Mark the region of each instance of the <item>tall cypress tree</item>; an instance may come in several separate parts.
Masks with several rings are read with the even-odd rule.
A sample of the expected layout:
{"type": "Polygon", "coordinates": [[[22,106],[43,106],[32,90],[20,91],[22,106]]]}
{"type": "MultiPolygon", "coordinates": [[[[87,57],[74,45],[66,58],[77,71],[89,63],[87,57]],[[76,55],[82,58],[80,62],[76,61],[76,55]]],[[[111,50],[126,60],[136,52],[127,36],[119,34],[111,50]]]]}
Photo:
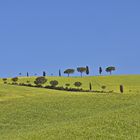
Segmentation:
{"type": "Polygon", "coordinates": [[[120,85],[120,92],[123,93],[124,91],[123,85],[120,85]]]}
{"type": "Polygon", "coordinates": [[[91,92],[92,89],[92,85],[93,84],[89,83],[89,88],[91,92]]]}
{"type": "Polygon", "coordinates": [[[29,77],[29,73],[27,71],[27,77],[29,77]]]}
{"type": "Polygon", "coordinates": [[[46,76],[46,72],[44,70],[43,72],[43,76],[45,77],[46,76]]]}
{"type": "Polygon", "coordinates": [[[99,67],[99,73],[101,76],[103,69],[102,71],[102,67],[99,67]]]}
{"type": "Polygon", "coordinates": [[[89,68],[90,67],[86,66],[86,74],[89,75],[89,68]]]}
{"type": "Polygon", "coordinates": [[[61,70],[59,70],[59,77],[61,77],[61,70]]]}

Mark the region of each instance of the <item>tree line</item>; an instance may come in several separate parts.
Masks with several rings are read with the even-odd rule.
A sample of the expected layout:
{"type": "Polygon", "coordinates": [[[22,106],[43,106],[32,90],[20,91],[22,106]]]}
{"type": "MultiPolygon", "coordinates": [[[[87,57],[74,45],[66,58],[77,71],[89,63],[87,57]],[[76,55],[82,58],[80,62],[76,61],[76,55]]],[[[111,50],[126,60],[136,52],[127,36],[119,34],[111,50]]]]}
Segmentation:
{"type": "MultiPolygon", "coordinates": [[[[77,73],[78,71],[81,75],[82,78],[83,74],[84,73],[88,75],[89,75],[90,71],[88,66],[84,67],[78,67],[77,69],[77,73]]],[[[117,69],[113,66],[109,66],[111,67],[107,67],[105,70],[108,74],[109,72],[111,76],[113,70],[114,71],[117,69]]],[[[75,73],[75,69],[66,69],[64,72],[64,74],[67,74],[69,78],[70,74],[74,74],[75,73]]],[[[99,67],[99,74],[102,75],[103,69],[102,67],[99,67]]],[[[61,76],[61,72],[59,69],[59,76],[61,76]]]]}
{"type": "MultiPolygon", "coordinates": [[[[63,71],[65,72],[62,73],[66,74],[67,74],[68,77],[76,72],[76,71],[79,72],[81,77],[83,77],[84,72],[87,76],[88,75],[90,74],[90,70],[88,66],[84,67],[78,67],[77,69],[69,68],[63,71]]],[[[105,71],[111,75],[113,70],[114,71],[117,69],[113,66],[110,66],[106,68],[105,71]]],[[[102,67],[99,67],[98,73],[100,74],[98,75],[102,75],[103,71],[104,71],[102,67]]],[[[60,78],[62,75],[62,74],[61,70],[59,68],[59,74],[58,74],[60,78]]],[[[47,76],[47,74],[44,70],[42,76],[45,76],[43,77],[47,76]]],[[[28,71],[26,75],[28,78],[30,76],[28,71]]],[[[22,74],[23,73],[19,73],[20,77],[22,74]]],[[[34,74],[34,76],[37,76],[37,74],[34,74]]],[[[51,75],[53,75],[52,73],[51,75]]]]}
{"type": "MultiPolygon", "coordinates": [[[[92,90],[92,85],[90,81],[89,83],[89,90],[84,90],[81,88],[79,89],[82,85],[82,83],[78,81],[74,83],[74,86],[77,87],[78,89],[73,88],[69,88],[70,86],[70,84],[68,83],[65,84],[66,87],[58,87],[56,86],[60,83],[56,80],[54,80],[50,81],[50,86],[44,86],[46,87],[42,86],[47,82],[46,76],[46,72],[43,72],[43,76],[37,77],[36,78],[34,82],[35,85],[31,84],[29,80],[26,81],[26,83],[18,83],[16,82],[20,79],[17,77],[11,78],[12,83],[8,83],[7,78],[3,78],[4,85],[5,84],[9,84],[22,86],[37,87],[52,89],[60,90],[73,91],[90,92],[96,92],[94,91],[96,90],[92,90]]],[[[84,72],[88,75],[89,73],[89,68],[87,67],[79,67],[78,66],[77,71],[81,73],[81,78],[84,72]]],[[[75,70],[73,69],[68,69],[64,71],[64,73],[68,74],[69,77],[70,72],[74,73],[75,70]]],[[[110,72],[111,75],[111,72],[115,70],[115,67],[107,67],[106,70],[106,72],[110,72]]],[[[96,91],[97,92],[107,92],[105,91],[106,87],[107,86],[103,85],[101,87],[103,91],[96,91]]],[[[123,87],[123,85],[120,85],[120,92],[122,93],[124,92],[123,87]]],[[[102,69],[103,68],[99,67],[99,73],[102,74],[102,69]]],[[[61,72],[59,69],[59,73],[61,77],[61,72]]],[[[112,92],[114,91],[109,91],[109,93],[112,92]]]]}

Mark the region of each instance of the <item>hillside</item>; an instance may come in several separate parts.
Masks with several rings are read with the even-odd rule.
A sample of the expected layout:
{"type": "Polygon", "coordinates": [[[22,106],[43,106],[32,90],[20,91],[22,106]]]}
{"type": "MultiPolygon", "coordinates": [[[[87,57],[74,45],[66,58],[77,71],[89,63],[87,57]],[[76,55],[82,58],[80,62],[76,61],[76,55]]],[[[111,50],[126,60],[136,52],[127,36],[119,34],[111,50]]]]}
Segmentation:
{"type": "MultiPolygon", "coordinates": [[[[83,83],[83,88],[88,88],[89,81],[92,82],[94,88],[99,90],[101,85],[106,85],[108,90],[113,90],[118,93],[107,93],[109,94],[71,92],[34,88],[9,85],[4,85],[1,79],[0,84],[0,140],[58,140],[62,139],[67,140],[86,140],[90,139],[103,140],[136,140],[140,139],[140,112],[139,108],[140,104],[140,75],[133,75],[131,76],[112,76],[90,77],[79,78],[53,77],[46,77],[48,80],[48,82],[54,79],[59,81],[59,85],[61,86],[67,83],[73,84],[75,81],[79,81],[83,83]],[[119,94],[119,87],[120,83],[124,85],[125,90],[124,94],[119,94]]],[[[18,82],[26,82],[27,80],[34,81],[35,77],[29,78],[22,77],[18,82]]]]}
{"type": "MultiPolygon", "coordinates": [[[[85,89],[89,89],[89,85],[90,81],[92,84],[92,88],[95,90],[102,90],[101,88],[103,85],[106,86],[106,90],[109,91],[113,90],[115,92],[119,92],[119,86],[122,85],[123,85],[126,93],[131,92],[131,91],[135,92],[139,91],[140,87],[140,75],[123,75],[121,76],[102,76],[84,77],[83,78],[77,77],[46,77],[47,81],[47,83],[43,86],[47,85],[51,85],[48,83],[52,80],[57,80],[59,82],[58,86],[62,86],[65,87],[65,84],[69,83],[70,85],[70,87],[75,87],[74,84],[74,83],[78,81],[82,83],[82,84],[81,88],[85,89]]],[[[30,81],[31,84],[34,84],[35,77],[28,77],[30,78],[24,77],[19,77],[18,83],[27,83],[27,81],[30,81]]],[[[11,82],[11,80],[9,77],[8,82],[11,82]]],[[[3,83],[2,80],[0,82],[3,83]]]]}

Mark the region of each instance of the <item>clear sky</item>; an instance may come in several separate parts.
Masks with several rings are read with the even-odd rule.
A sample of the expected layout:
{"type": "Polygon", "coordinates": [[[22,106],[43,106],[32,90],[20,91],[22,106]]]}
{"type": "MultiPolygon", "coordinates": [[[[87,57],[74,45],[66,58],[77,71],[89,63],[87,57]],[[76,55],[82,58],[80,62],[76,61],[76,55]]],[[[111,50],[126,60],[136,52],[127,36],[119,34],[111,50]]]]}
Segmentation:
{"type": "Polygon", "coordinates": [[[53,73],[57,75],[59,69],[63,70],[67,68],[75,68],[79,66],[90,66],[91,75],[98,75],[98,67],[101,66],[104,68],[111,65],[116,66],[117,70],[113,74],[140,74],[140,4],[140,0],[1,0],[0,3],[0,77],[7,76],[15,76],[20,72],[24,74],[28,71],[32,74],[36,73],[40,74],[43,71],[47,71],[49,75],[53,73]]]}

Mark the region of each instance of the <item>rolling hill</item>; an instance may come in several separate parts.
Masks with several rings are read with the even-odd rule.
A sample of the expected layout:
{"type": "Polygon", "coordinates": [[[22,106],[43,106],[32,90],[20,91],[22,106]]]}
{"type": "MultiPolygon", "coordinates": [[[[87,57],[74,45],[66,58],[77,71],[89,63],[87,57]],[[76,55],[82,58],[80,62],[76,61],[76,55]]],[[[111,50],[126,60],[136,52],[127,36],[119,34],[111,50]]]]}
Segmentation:
{"type": "MultiPolygon", "coordinates": [[[[26,87],[10,85],[5,85],[0,79],[0,140],[62,140],[60,139],[69,140],[126,140],[136,140],[140,139],[140,75],[128,75],[124,76],[106,76],[84,77],[83,78],[73,77],[68,78],[64,77],[46,77],[48,80],[47,84],[54,79],[59,81],[59,86],[63,86],[68,82],[72,87],[74,82],[79,81],[83,83],[82,88],[87,89],[89,88],[89,82],[91,82],[94,89],[97,90],[101,90],[101,86],[104,85],[108,88],[105,90],[114,90],[115,93],[91,93],[69,92],[38,88],[26,87]],[[120,84],[124,85],[124,94],[119,93],[119,86],[120,84]]],[[[33,83],[35,77],[25,78],[27,77],[21,77],[18,82],[27,82],[27,80],[33,83]]],[[[10,82],[10,78],[8,81],[10,82]]]]}

